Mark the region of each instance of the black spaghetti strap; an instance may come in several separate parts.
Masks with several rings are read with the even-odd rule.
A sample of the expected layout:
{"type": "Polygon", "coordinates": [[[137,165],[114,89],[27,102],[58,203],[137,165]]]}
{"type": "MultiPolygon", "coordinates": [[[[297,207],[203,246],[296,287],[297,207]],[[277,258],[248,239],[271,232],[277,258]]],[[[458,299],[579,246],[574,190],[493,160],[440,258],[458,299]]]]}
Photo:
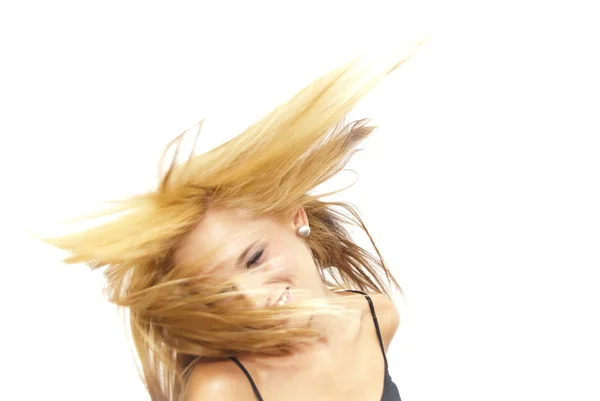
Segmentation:
{"type": "Polygon", "coordinates": [[[241,369],[248,379],[251,385],[255,395],[256,396],[258,401],[264,401],[255,383],[250,374],[247,370],[242,364],[236,357],[230,356],[229,358],[238,365],[239,368],[241,369]]]}
{"type": "Polygon", "coordinates": [[[386,371],[388,368],[388,364],[384,345],[381,333],[376,314],[374,306],[372,300],[368,294],[362,291],[356,290],[343,290],[347,292],[352,292],[356,293],[361,294],[367,299],[377,334],[380,346],[384,359],[385,367],[386,371]]]}

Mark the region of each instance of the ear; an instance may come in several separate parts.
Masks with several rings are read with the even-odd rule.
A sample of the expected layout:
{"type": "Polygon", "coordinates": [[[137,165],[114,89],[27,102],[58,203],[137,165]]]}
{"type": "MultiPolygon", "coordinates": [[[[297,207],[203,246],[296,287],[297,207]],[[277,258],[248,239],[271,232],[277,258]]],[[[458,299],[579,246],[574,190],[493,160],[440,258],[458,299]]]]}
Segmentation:
{"type": "Polygon", "coordinates": [[[295,229],[299,228],[299,227],[304,225],[308,225],[308,218],[306,213],[303,207],[300,207],[294,214],[292,221],[293,224],[295,229]]]}

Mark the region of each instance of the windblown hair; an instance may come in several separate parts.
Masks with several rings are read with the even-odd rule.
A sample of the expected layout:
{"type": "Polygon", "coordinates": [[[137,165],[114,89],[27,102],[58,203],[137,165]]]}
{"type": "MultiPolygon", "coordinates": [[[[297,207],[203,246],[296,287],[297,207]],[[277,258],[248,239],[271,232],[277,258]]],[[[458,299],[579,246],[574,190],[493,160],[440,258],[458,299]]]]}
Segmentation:
{"type": "MultiPolygon", "coordinates": [[[[307,314],[323,306],[319,302],[255,310],[237,291],[231,281],[216,285],[197,273],[206,259],[178,265],[173,262],[173,254],[211,206],[241,211],[251,215],[287,219],[300,207],[305,207],[312,233],[306,240],[324,283],[331,288],[349,288],[388,294],[400,287],[386,266],[357,210],[350,203],[321,201],[326,194],[316,195],[310,192],[341,171],[355,151],[356,146],[375,129],[366,119],[344,124],[344,118],[362,96],[388,74],[409,58],[414,53],[399,52],[368,66],[357,59],[324,75],[235,138],[208,152],[190,156],[185,163],[176,164],[176,155],[154,191],[131,197],[101,215],[114,218],[85,231],[45,241],[68,252],[65,263],[86,263],[93,268],[105,267],[106,293],[110,301],[129,312],[129,323],[135,348],[140,359],[144,382],[153,401],[182,400],[185,392],[186,377],[197,357],[219,357],[249,353],[276,354],[290,351],[298,343],[311,340],[318,334],[308,328],[286,328],[285,321],[296,314],[307,314]],[[358,226],[368,235],[375,250],[373,255],[355,243],[348,232],[348,226],[358,226]]],[[[177,155],[183,134],[167,146],[165,154],[175,146],[177,155]]]]}

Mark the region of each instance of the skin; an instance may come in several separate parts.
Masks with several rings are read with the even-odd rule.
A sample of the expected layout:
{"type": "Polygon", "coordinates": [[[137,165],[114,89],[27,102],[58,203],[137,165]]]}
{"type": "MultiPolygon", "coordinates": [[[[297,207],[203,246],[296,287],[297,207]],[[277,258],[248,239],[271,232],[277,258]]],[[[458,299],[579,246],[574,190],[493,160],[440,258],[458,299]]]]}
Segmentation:
{"type": "MultiPolygon", "coordinates": [[[[297,302],[303,299],[326,297],[341,303],[347,311],[346,316],[315,315],[302,322],[291,322],[290,324],[308,324],[322,332],[321,339],[289,356],[270,357],[252,356],[239,358],[253,378],[264,400],[299,400],[316,399],[324,401],[379,400],[383,391],[384,361],[367,301],[362,295],[348,292],[333,292],[322,283],[306,242],[296,234],[298,227],[309,224],[304,209],[300,208],[287,222],[281,222],[266,218],[253,218],[227,210],[211,209],[195,227],[187,240],[175,253],[175,263],[194,259],[221,243],[231,244],[224,252],[223,258],[206,268],[215,279],[235,277],[235,273],[248,272],[236,281],[237,287],[249,297],[257,308],[277,302],[285,291],[289,290],[288,302],[297,302]]],[[[221,400],[255,401],[256,397],[246,376],[230,359],[198,363],[192,371],[185,401],[221,400]]],[[[391,300],[383,294],[370,294],[375,307],[386,351],[399,325],[398,312],[391,300]]]]}

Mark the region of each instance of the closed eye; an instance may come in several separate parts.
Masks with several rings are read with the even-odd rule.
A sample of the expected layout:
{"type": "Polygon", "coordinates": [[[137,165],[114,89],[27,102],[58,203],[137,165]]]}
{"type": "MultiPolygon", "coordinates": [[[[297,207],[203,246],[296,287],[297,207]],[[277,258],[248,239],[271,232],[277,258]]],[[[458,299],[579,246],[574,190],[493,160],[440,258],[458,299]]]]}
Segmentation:
{"type": "Polygon", "coordinates": [[[245,266],[249,269],[250,268],[259,262],[264,252],[264,248],[255,253],[248,261],[245,266]]]}

